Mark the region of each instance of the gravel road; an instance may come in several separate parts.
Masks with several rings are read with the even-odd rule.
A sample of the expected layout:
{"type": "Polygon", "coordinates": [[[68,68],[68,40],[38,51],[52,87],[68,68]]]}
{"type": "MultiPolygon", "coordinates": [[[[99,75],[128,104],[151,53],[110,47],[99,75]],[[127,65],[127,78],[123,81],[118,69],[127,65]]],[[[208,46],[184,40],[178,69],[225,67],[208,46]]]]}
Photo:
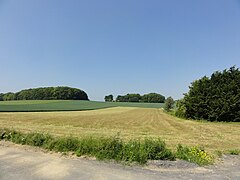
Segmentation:
{"type": "Polygon", "coordinates": [[[99,180],[104,179],[135,179],[139,180],[154,179],[215,179],[233,179],[240,180],[240,156],[224,156],[215,166],[202,167],[183,161],[155,161],[149,162],[148,166],[143,167],[139,166],[126,166],[110,162],[102,162],[91,159],[72,157],[66,157],[56,153],[45,153],[42,149],[26,146],[16,145],[9,142],[0,141],[0,180],[43,179],[95,179],[99,180]]]}

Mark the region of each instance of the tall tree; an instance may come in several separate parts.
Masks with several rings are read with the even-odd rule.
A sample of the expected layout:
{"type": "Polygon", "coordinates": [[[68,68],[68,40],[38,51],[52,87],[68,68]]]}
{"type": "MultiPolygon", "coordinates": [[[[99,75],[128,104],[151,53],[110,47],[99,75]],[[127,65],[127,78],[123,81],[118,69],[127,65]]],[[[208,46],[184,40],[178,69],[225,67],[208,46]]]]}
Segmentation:
{"type": "Polygon", "coordinates": [[[184,98],[182,102],[185,107],[185,117],[193,119],[205,119],[211,121],[236,121],[240,122],[240,73],[239,69],[234,66],[229,69],[226,69],[221,72],[218,71],[214,73],[208,78],[206,76],[200,79],[193,82],[190,87],[189,92],[185,94],[184,98]]]}

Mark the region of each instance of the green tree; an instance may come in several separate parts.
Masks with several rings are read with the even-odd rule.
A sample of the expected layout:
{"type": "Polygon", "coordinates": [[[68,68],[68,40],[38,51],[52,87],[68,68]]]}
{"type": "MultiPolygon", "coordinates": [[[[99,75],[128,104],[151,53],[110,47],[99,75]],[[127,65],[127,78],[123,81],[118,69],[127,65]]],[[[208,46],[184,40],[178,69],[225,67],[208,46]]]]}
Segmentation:
{"type": "Polygon", "coordinates": [[[3,100],[51,100],[55,99],[68,100],[88,100],[88,98],[87,94],[83,91],[79,89],[75,88],[65,87],[46,87],[42,88],[39,88],[27,89],[20,91],[16,93],[7,93],[3,95],[3,100]]]}
{"type": "Polygon", "coordinates": [[[105,102],[112,102],[113,100],[113,95],[106,95],[108,96],[105,96],[104,100],[105,98],[105,102]]]}
{"type": "Polygon", "coordinates": [[[117,96],[116,101],[119,102],[140,102],[141,100],[141,95],[139,94],[128,94],[123,96],[119,95],[117,96]]]}
{"type": "Polygon", "coordinates": [[[169,112],[172,108],[173,110],[174,102],[174,101],[172,97],[168,97],[165,102],[164,109],[169,112]]]}
{"type": "Polygon", "coordinates": [[[2,93],[0,93],[0,101],[3,101],[3,98],[4,94],[2,93]]]}
{"type": "Polygon", "coordinates": [[[141,99],[142,99],[143,102],[152,103],[164,103],[165,99],[165,97],[163,95],[155,93],[150,93],[148,94],[144,94],[141,99]]]}
{"type": "Polygon", "coordinates": [[[3,95],[3,101],[7,101],[16,100],[16,97],[14,93],[10,92],[3,95]]]}
{"type": "Polygon", "coordinates": [[[189,88],[189,92],[184,96],[183,104],[185,108],[185,117],[193,119],[205,119],[211,121],[229,121],[240,122],[240,73],[239,69],[234,66],[229,69],[226,69],[221,72],[218,71],[213,73],[210,77],[204,77],[200,79],[193,82],[189,88]]]}

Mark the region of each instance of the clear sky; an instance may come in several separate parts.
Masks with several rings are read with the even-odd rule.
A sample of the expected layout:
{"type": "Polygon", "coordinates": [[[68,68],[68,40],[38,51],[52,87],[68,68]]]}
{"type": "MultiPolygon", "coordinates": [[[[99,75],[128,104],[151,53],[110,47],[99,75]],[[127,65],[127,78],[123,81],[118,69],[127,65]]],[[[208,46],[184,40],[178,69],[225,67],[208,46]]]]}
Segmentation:
{"type": "Polygon", "coordinates": [[[0,92],[16,91],[27,88],[47,86],[69,86],[82,89],[87,92],[91,100],[103,100],[104,96],[108,94],[116,95],[130,93],[143,93],[155,92],[175,98],[181,98],[183,93],[186,93],[191,82],[205,75],[210,75],[214,71],[228,68],[234,65],[240,68],[240,0],[0,0],[0,92]]]}

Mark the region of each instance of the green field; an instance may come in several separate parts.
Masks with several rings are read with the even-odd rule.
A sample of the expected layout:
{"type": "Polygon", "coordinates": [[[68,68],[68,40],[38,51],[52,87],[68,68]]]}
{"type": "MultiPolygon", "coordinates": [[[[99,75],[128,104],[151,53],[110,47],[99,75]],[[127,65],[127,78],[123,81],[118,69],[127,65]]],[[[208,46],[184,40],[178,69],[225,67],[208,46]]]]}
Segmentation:
{"type": "Polygon", "coordinates": [[[159,108],[163,107],[163,103],[139,103],[117,102],[103,102],[91,101],[69,100],[29,100],[27,101],[4,101],[0,102],[0,112],[31,112],[52,111],[71,111],[90,110],[101,109],[105,108],[116,107],[133,107],[154,108],[159,108]]]}

